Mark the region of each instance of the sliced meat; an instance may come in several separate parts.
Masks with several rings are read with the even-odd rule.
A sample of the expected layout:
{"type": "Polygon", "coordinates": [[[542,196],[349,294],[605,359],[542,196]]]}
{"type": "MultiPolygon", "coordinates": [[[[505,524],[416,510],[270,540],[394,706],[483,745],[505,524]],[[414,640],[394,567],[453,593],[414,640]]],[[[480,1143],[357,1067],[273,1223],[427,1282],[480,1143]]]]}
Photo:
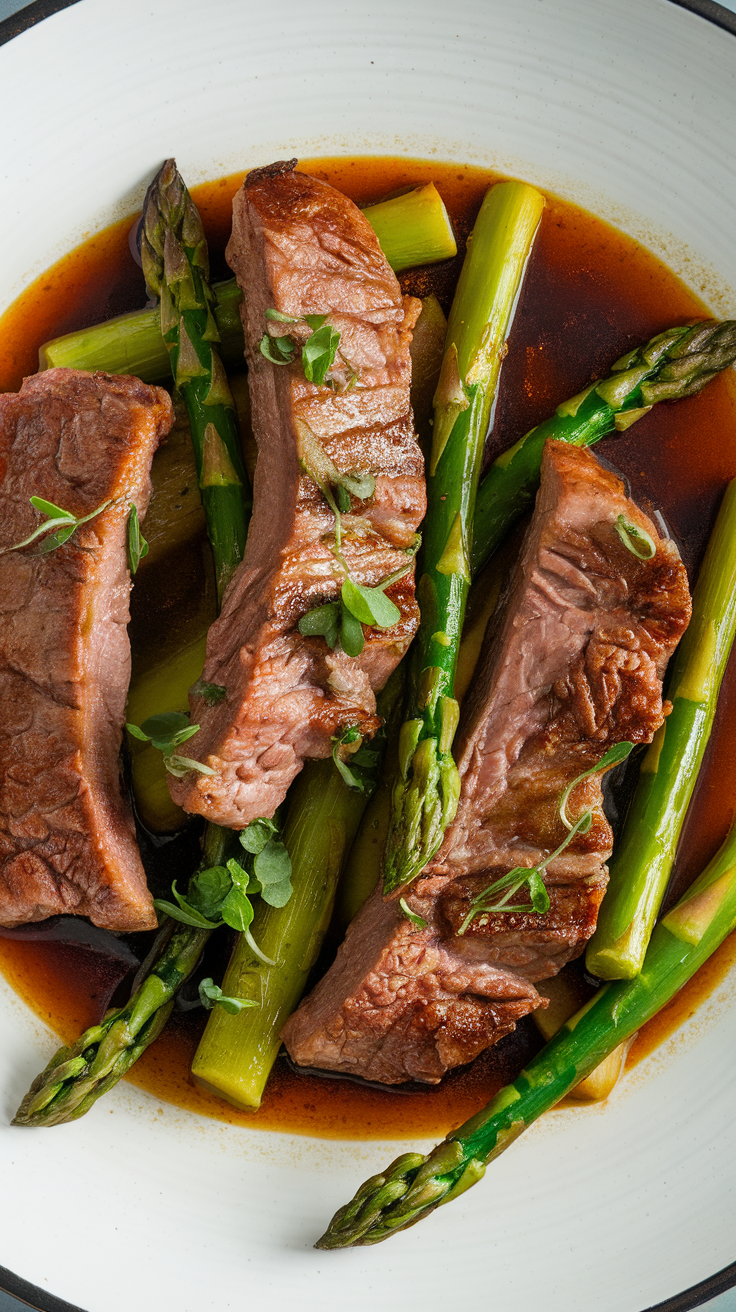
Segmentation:
{"type": "Polygon", "coordinates": [[[132,814],[119,782],[119,755],[130,670],[128,631],[130,579],[126,559],[127,523],[132,502],[143,517],[149,499],[151,458],[173,419],[169,395],[134,378],[56,368],[25,380],[20,393],[0,395],[0,868],[0,924],[11,926],[61,913],[86,915],[96,924],[116,931],[155,928],[156,918],[135,839],[132,814]],[[29,502],[33,494],[84,517],[108,500],[113,503],[55,551],[38,555],[38,543],[14,552],[7,549],[31,534],[42,518],[29,502]]]}
{"type": "MultiPolygon", "coordinates": [[[[664,718],[660,684],[668,660],[690,618],[687,578],[676,548],[626,496],[622,482],[588,452],[552,440],[546,445],[535,513],[507,596],[490,622],[474,683],[463,707],[456,749],[463,787],[457,815],[440,852],[406,897],[409,908],[428,923],[418,930],[376,892],[357,917],[331,970],[288,1022],[282,1036],[294,1061],[394,1083],[411,1076],[434,1082],[450,1067],[467,1061],[510,1030],[518,1017],[544,1003],[533,986],[580,953],[593,931],[606,882],[613,835],[603,812],[600,775],[580,782],[572,791],[567,813],[575,819],[590,809],[593,824],[548,865],[544,877],[550,900],[548,913],[484,911],[466,924],[473,899],[516,866],[531,868],[555,851],[567,835],[559,815],[559,797],[571,780],[598,763],[610,745],[620,741],[649,742],[664,718]],[[657,548],[652,560],[641,561],[625,548],[615,528],[620,514],[650,534],[657,548]],[[410,1035],[406,1052],[397,1037],[410,1035]]],[[[508,905],[527,907],[530,895],[523,886],[508,905]]]]}
{"type": "Polygon", "coordinates": [[[367,735],[376,729],[375,696],[405,651],[418,625],[411,551],[425,505],[422,457],[416,441],[409,398],[411,330],[422,303],[404,298],[368,222],[351,202],[321,181],[293,171],[293,163],[252,171],[235,199],[233,233],[226,253],[244,293],[243,316],[254,429],[258,445],[254,513],[244,559],[227,590],[221,615],[209,632],[204,679],[227,688],[226,698],[214,707],[192,698],[192,720],[201,730],[187,745],[187,754],[216,771],[212,777],[192,772],[168,783],[175,802],[220,824],[242,829],[255,817],[272,815],[306,758],[330,755],[332,736],[351,724],[367,735]],[[326,457],[341,474],[357,472],[375,477],[375,492],[364,500],[351,495],[349,512],[343,515],[343,555],[353,580],[373,587],[403,568],[409,571],[386,591],[402,613],[398,624],[386,630],[364,627],[365,647],[355,659],[317,637],[302,637],[296,625],[308,609],[337,599],[345,573],[333,553],[335,516],[312,476],[326,457]],[[269,362],[258,347],[265,332],[290,335],[299,346],[312,332],[301,316],[322,314],[340,334],[340,353],[324,385],[307,382],[298,349],[293,362],[282,367],[269,362]],[[301,322],[285,324],[265,317],[270,307],[301,322]]]}

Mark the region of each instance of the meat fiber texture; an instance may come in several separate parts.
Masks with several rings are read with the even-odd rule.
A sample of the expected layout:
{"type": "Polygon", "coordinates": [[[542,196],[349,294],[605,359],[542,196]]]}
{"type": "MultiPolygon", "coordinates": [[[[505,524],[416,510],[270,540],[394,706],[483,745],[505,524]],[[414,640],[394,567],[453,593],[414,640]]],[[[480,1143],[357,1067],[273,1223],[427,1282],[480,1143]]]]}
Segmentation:
{"type": "MultiPolygon", "coordinates": [[[[586,451],[550,440],[545,447],[537,504],[513,578],[488,627],[475,679],[463,706],[456,746],[462,785],[458,813],[438,855],[406,896],[407,905],[428,924],[419,930],[378,889],[353,922],[333,967],[286,1025],[282,1035],[292,1058],[303,1065],[346,1071],[391,1084],[412,1078],[436,1083],[448,1069],[467,1062],[512,1029],[519,1017],[545,1003],[534,986],[580,954],[593,931],[606,882],[613,835],[603,811],[600,774],[575,785],[566,810],[575,819],[590,809],[594,823],[548,866],[544,878],[550,900],[549,912],[482,913],[458,936],[472,899],[515,866],[532,867],[558,848],[567,834],[559,815],[559,799],[567,785],[619,741],[649,742],[665,716],[661,693],[664,669],[691,616],[686,574],[674,542],[663,540],[653,522],[627,497],[621,480],[586,451]],[[652,559],[641,562],[622,543],[614,525],[620,514],[651,535],[657,549],[652,559]]],[[[521,888],[512,903],[526,906],[529,894],[521,888]]]]}
{"type": "Polygon", "coordinates": [[[332,737],[353,724],[366,736],[377,729],[375,696],[405,652],[418,625],[411,548],[425,508],[423,461],[416,439],[409,397],[411,331],[422,303],[404,298],[367,220],[351,202],[323,182],[294,171],[293,162],[253,171],[235,198],[233,232],[226,254],[245,296],[242,308],[254,432],[258,445],[254,492],[255,508],[244,559],[227,590],[221,615],[209,632],[204,679],[226,688],[226,698],[213,707],[193,696],[192,719],[201,729],[187,744],[187,754],[216,772],[168,780],[173,799],[187,810],[237,830],[260,816],[272,816],[306,759],[329,756],[332,737]],[[329,648],[322,637],[301,637],[297,625],[307,610],[338,598],[344,574],[333,553],[335,517],[308,469],[323,452],[342,474],[354,471],[375,476],[375,493],[364,501],[352,496],[350,512],[343,515],[343,554],[354,581],[374,587],[403,567],[409,571],[386,591],[402,613],[397,624],[386,630],[364,626],[365,647],[356,659],[329,648]],[[319,313],[340,333],[340,354],[325,386],[306,381],[299,351],[287,367],[268,362],[258,347],[264,334],[290,334],[299,345],[311,332],[306,324],[281,324],[264,316],[269,307],[295,318],[319,313]]]}
{"type": "Polygon", "coordinates": [[[149,501],[151,457],[174,419],[168,394],[133,378],[55,368],[25,380],[20,393],[0,395],[0,871],[0,925],[12,926],[62,913],[88,916],[96,925],[115,930],[154,929],[156,918],[136,842],[132,813],[119,778],[119,756],[130,671],[128,635],[130,580],[126,557],[127,523],[132,502],[142,519],[149,501]],[[41,518],[28,499],[35,494],[83,517],[108,500],[113,503],[55,551],[38,555],[39,540],[20,550],[8,550],[38,527],[41,518]]]}

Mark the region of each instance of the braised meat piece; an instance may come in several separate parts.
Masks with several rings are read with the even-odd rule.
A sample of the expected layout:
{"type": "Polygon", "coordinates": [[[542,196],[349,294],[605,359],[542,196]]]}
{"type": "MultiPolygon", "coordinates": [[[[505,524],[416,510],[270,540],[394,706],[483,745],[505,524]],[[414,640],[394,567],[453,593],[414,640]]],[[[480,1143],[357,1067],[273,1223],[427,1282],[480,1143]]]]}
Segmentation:
{"type": "Polygon", "coordinates": [[[150,470],[153,453],[174,419],[168,394],[134,379],[55,368],[25,380],[20,393],[0,395],[0,813],[0,924],[11,926],[61,913],[87,915],[96,925],[120,931],[155,928],[156,918],[135,839],[132,813],[120,787],[119,758],[130,669],[128,630],[130,580],[126,557],[127,523],[132,502],[143,517],[150,497],[150,470]],[[83,517],[110,500],[108,508],[79,528],[70,540],[47,554],[38,554],[38,541],[20,550],[8,550],[35,530],[42,518],[29,501],[35,495],[83,517]]]}
{"type": "Polygon", "coordinates": [[[294,171],[293,162],[250,172],[234,203],[234,225],[227,255],[245,295],[242,308],[254,430],[258,444],[254,513],[244,559],[226,592],[222,613],[209,632],[204,679],[226,688],[226,698],[213,707],[192,698],[192,720],[201,730],[187,745],[187,753],[216,772],[213,776],[191,773],[168,783],[175,802],[220,824],[242,829],[255,817],[272,815],[306,758],[328,756],[333,735],[354,724],[367,736],[376,729],[375,696],[407,648],[418,624],[411,550],[425,504],[422,457],[416,441],[409,397],[411,331],[422,303],[403,297],[367,220],[351,202],[323,182],[294,171]],[[376,484],[370,496],[350,495],[350,509],[342,516],[344,560],[354,581],[374,587],[402,568],[409,571],[385,592],[399,608],[400,620],[391,628],[364,627],[365,647],[352,659],[320,637],[303,637],[296,626],[308,610],[338,599],[345,572],[335,556],[335,517],[316,480],[328,470],[372,476],[376,484]],[[326,323],[340,334],[339,352],[323,384],[306,380],[299,350],[314,329],[303,316],[326,316],[326,323]],[[265,332],[294,342],[293,361],[279,367],[259,349],[265,332]],[[270,309],[295,321],[286,323],[265,316],[270,309]]]}
{"type": "MultiPolygon", "coordinates": [[[[408,907],[428,923],[419,930],[377,892],[356,918],[331,970],[288,1022],[282,1034],[291,1057],[303,1064],[348,1071],[392,1084],[413,1077],[435,1083],[449,1067],[467,1062],[510,1030],[518,1017],[544,1003],[533,986],[581,953],[593,930],[606,883],[613,834],[603,812],[599,774],[575,785],[566,809],[573,820],[590,810],[593,824],[548,865],[543,876],[551,904],[547,913],[495,911],[501,891],[470,921],[473,900],[514,867],[532,868],[555,852],[567,835],[558,810],[562,791],[618,741],[649,742],[664,718],[660,687],[666,664],[690,618],[687,578],[676,548],[626,495],[622,482],[588,452],[552,440],[546,445],[535,513],[509,590],[490,622],[474,683],[463,707],[456,747],[463,786],[457,816],[436,859],[407,894],[408,907]],[[649,534],[657,550],[644,561],[627,549],[617,530],[621,517],[649,534]]],[[[522,886],[510,905],[530,906],[528,889],[522,886]]]]}

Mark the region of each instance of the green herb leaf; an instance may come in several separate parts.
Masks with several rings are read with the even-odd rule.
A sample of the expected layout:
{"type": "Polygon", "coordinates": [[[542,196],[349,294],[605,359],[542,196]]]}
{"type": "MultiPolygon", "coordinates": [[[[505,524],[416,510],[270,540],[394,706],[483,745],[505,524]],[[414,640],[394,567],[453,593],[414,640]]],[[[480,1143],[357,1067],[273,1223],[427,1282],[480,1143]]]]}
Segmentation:
{"type": "Polygon", "coordinates": [[[650,535],[644,530],[626,519],[624,515],[620,513],[615,522],[616,531],[621,541],[628,551],[640,560],[649,560],[656,554],[656,546],[650,535]]]}
{"type": "Polygon", "coordinates": [[[323,385],[328,371],[334,362],[340,340],[340,333],[330,325],[324,324],[317,331],[313,332],[302,348],[302,365],[306,379],[318,385],[323,385]]]}
{"type": "Polygon", "coordinates": [[[140,530],[139,516],[135,504],[131,502],[127,525],[127,555],[130,574],[135,576],[141,559],[148,555],[149,547],[140,530]]]}
{"type": "Polygon", "coordinates": [[[344,605],[355,618],[368,625],[372,625],[383,629],[391,627],[400,620],[400,610],[385,594],[382,587],[369,587],[356,583],[348,577],[342,584],[341,597],[344,605]]]}
{"type": "Polygon", "coordinates": [[[290,323],[292,324],[300,322],[299,318],[291,316],[272,307],[268,307],[264,313],[266,319],[283,323],[290,323]]]}
{"type": "Polygon", "coordinates": [[[262,355],[273,364],[280,365],[288,365],[293,360],[296,349],[293,339],[288,335],[276,337],[265,332],[260,342],[259,347],[262,355]]]}
{"type": "Polygon", "coordinates": [[[263,818],[254,819],[239,835],[239,840],[244,849],[248,852],[255,855],[263,851],[269,841],[279,834],[279,826],[273,819],[263,818]]]}
{"type": "Polygon", "coordinates": [[[342,649],[347,656],[354,658],[360,655],[364,646],[364,637],[361,623],[344,604],[340,604],[339,614],[339,638],[342,649]]]}
{"type": "Polygon", "coordinates": [[[153,746],[162,752],[165,767],[168,772],[179,778],[191,770],[210,776],[215,775],[216,771],[200,762],[176,753],[174,749],[182,744],[199,731],[199,725],[190,725],[188,715],[182,712],[165,712],[149,717],[140,727],[127,723],[126,727],[132,736],[142,741],[150,741],[153,746]]]}
{"type": "Polygon", "coordinates": [[[596,765],[581,773],[569,783],[561,795],[559,800],[558,807],[560,818],[565,826],[570,831],[573,827],[573,822],[568,818],[566,807],[572,792],[576,785],[588,778],[600,772],[606,771],[627,758],[633,749],[634,743],[627,741],[623,741],[610,748],[596,765]]]}
{"type": "Polygon", "coordinates": [[[230,927],[240,932],[245,932],[249,927],[253,919],[254,911],[246,891],[234,881],[230,890],[222,905],[222,918],[230,927]]]}
{"type": "Polygon", "coordinates": [[[254,873],[256,878],[260,883],[264,892],[269,885],[276,884],[282,884],[290,880],[291,872],[291,860],[284,844],[280,839],[272,838],[254,859],[254,873]]]}
{"type": "Polygon", "coordinates": [[[194,759],[177,754],[164,754],[164,764],[167,771],[177,778],[181,778],[188,772],[193,770],[206,776],[214,776],[217,772],[212,768],[194,759]]]}
{"type": "Polygon", "coordinates": [[[21,542],[0,550],[1,554],[20,549],[34,542],[41,534],[50,533],[39,546],[37,554],[42,555],[49,553],[69,540],[79,526],[92,520],[111,505],[112,501],[108,500],[85,516],[78,517],[71,512],[40,497],[32,496],[30,502],[36,510],[50,517],[21,542]],[[49,533],[52,529],[57,531],[49,533]]]}
{"type": "Polygon", "coordinates": [[[30,496],[30,502],[33,507],[50,518],[59,518],[73,523],[77,523],[77,517],[71,512],[49,501],[37,496],[30,496]]]}
{"type": "Polygon", "coordinates": [[[202,698],[208,706],[213,706],[218,704],[226,699],[227,692],[224,686],[208,682],[200,678],[191,686],[190,693],[194,696],[198,696],[202,698]]]}
{"type": "Polygon", "coordinates": [[[427,928],[427,921],[422,917],[411,910],[404,897],[399,899],[399,905],[403,913],[416,929],[421,930],[427,928]]]}
{"type": "Polygon", "coordinates": [[[312,314],[303,316],[303,321],[315,332],[323,326],[327,318],[326,314],[312,314]]]}
{"type": "Polygon", "coordinates": [[[172,918],[181,922],[200,929],[214,930],[222,923],[221,919],[212,919],[206,916],[183,895],[177,891],[176,881],[172,881],[172,892],[177,905],[163,899],[154,899],[154,906],[172,918]]]}
{"type": "Polygon", "coordinates": [[[222,866],[215,866],[196,872],[190,881],[186,897],[187,902],[210,921],[221,921],[221,910],[222,904],[232,885],[232,879],[226,867],[222,866]]]}
{"type": "Polygon", "coordinates": [[[339,635],[340,603],[336,601],[313,608],[300,619],[298,626],[299,632],[304,636],[320,636],[324,638],[328,646],[332,649],[336,647],[339,635]]]}
{"type": "Polygon", "coordinates": [[[244,1009],[258,1006],[258,1003],[251,999],[240,999],[224,994],[220,986],[214,984],[213,979],[210,977],[201,981],[199,985],[199,995],[202,1005],[209,1011],[219,1004],[228,1014],[237,1014],[244,1009]]]}

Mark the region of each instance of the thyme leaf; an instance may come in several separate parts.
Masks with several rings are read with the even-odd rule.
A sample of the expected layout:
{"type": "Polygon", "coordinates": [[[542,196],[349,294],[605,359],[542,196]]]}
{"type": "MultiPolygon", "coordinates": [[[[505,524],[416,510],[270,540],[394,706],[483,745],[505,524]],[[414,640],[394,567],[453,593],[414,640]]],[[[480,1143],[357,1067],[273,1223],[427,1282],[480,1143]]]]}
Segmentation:
{"type": "Polygon", "coordinates": [[[221,987],[215,984],[210,976],[199,983],[199,997],[204,1008],[211,1011],[216,1005],[220,1005],[228,1014],[237,1014],[244,1009],[259,1005],[254,999],[241,999],[230,996],[224,994],[221,987]]]}

